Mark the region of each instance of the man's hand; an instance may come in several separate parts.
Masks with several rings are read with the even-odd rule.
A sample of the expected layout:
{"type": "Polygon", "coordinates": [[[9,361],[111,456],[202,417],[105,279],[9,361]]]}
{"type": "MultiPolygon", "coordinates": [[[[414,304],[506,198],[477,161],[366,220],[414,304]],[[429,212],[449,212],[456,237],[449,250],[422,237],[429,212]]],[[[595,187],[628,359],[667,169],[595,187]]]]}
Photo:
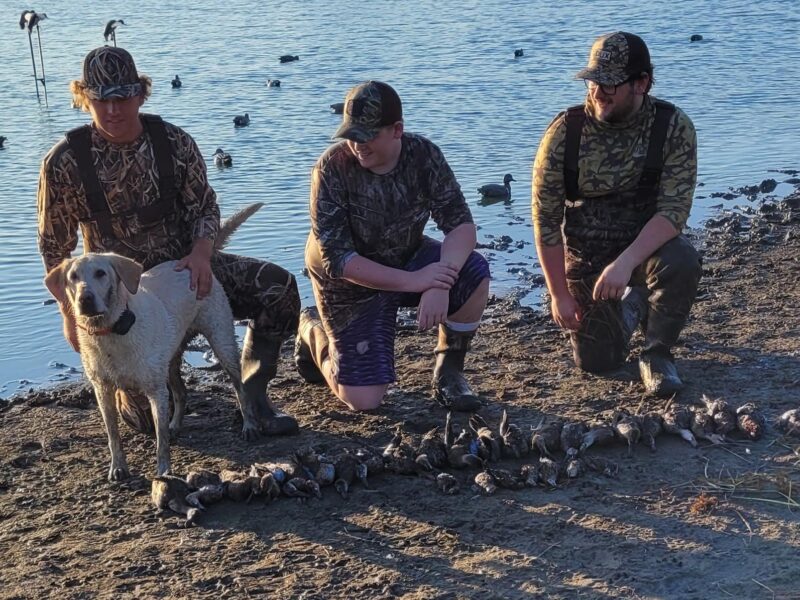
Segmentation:
{"type": "Polygon", "coordinates": [[[191,274],[190,285],[191,290],[197,290],[197,299],[200,300],[206,297],[210,293],[212,284],[212,273],[210,261],[213,250],[213,241],[202,239],[197,239],[191,253],[179,261],[174,270],[181,271],[185,269],[189,269],[191,274]]]}
{"type": "Polygon", "coordinates": [[[80,353],[80,347],[78,338],[76,320],[69,305],[59,303],[59,307],[63,318],[63,331],[65,338],[73,349],[76,352],[80,353]]]}
{"type": "Polygon", "coordinates": [[[439,324],[444,323],[447,317],[449,302],[449,292],[447,289],[431,288],[422,293],[418,309],[418,326],[420,331],[424,331],[439,324]]]}
{"type": "Polygon", "coordinates": [[[441,262],[432,263],[414,272],[412,276],[413,280],[413,289],[408,291],[423,293],[431,289],[448,290],[453,286],[458,276],[458,269],[450,263],[439,261],[441,262]]]}
{"type": "Polygon", "coordinates": [[[629,284],[633,268],[621,261],[614,261],[604,269],[596,282],[593,292],[593,298],[595,301],[608,300],[620,300],[629,284]]]}
{"type": "Polygon", "coordinates": [[[580,328],[580,323],[582,316],[580,306],[571,294],[567,293],[559,298],[553,297],[551,304],[551,311],[554,320],[561,328],[576,331],[580,328]]]}

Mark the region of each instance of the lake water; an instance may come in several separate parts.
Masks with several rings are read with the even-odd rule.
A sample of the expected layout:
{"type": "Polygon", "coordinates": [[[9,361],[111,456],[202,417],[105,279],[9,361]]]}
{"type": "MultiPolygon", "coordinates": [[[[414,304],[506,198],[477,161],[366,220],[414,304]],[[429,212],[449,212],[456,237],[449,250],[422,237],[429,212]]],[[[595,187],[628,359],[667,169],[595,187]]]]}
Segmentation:
{"type": "MultiPolygon", "coordinates": [[[[50,108],[37,104],[27,35],[16,24],[23,6],[3,0],[0,29],[0,134],[9,138],[0,154],[0,274],[0,397],[77,375],[81,363],[62,338],[58,313],[41,282],[43,273],[36,245],[36,187],[41,158],[66,130],[88,121],[85,114],[70,108],[69,81],[79,76],[84,53],[101,44],[106,20],[123,18],[128,25],[119,29],[118,44],[132,51],[140,71],[154,78],[154,94],[144,107],[191,132],[208,161],[217,146],[233,154],[234,168],[219,171],[209,161],[209,176],[224,214],[256,200],[267,204],[234,238],[231,251],[266,258],[300,274],[308,225],[309,174],[314,161],[327,146],[339,120],[327,108],[356,83],[369,77],[389,81],[403,97],[407,129],[426,135],[442,147],[469,200],[484,243],[501,234],[526,243],[520,250],[484,252],[493,261],[494,292],[503,293],[521,284],[526,273],[538,273],[530,225],[530,165],[544,128],[558,111],[582,100],[585,87],[571,76],[584,65],[592,40],[599,34],[620,29],[636,32],[647,40],[656,69],[655,95],[679,104],[695,122],[699,139],[700,188],[690,224],[698,225],[716,202],[710,193],[787,176],[770,170],[798,168],[800,149],[797,66],[800,62],[800,3],[795,0],[648,1],[440,0],[433,2],[351,2],[327,1],[222,3],[200,0],[181,12],[153,0],[136,2],[58,3],[33,7],[49,16],[41,28],[50,108]],[[484,183],[501,182],[505,172],[514,174],[513,201],[482,207],[474,190],[484,183]],[[234,130],[232,116],[248,112],[251,126],[234,130]],[[279,64],[278,55],[299,54],[298,62],[279,64]],[[174,91],[168,83],[179,72],[184,88],[174,91]],[[282,80],[281,88],[266,88],[267,78],[282,80]],[[704,36],[703,42],[688,42],[695,32],[704,36]],[[524,48],[524,58],[514,59],[515,48],[524,48]]],[[[299,277],[304,303],[310,303],[309,280],[299,277]]],[[[788,193],[791,185],[780,185],[775,194],[788,193]]]]}

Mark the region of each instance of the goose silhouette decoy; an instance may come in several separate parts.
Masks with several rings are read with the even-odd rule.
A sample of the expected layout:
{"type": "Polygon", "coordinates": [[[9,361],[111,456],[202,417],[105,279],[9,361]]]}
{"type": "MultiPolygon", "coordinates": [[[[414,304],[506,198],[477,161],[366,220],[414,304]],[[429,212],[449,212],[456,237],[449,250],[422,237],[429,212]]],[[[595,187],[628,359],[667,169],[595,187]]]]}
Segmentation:
{"type": "Polygon", "coordinates": [[[510,199],[511,195],[511,189],[510,182],[515,180],[511,174],[505,174],[503,181],[503,185],[495,184],[487,184],[477,189],[478,192],[485,198],[510,199]]]}
{"type": "Polygon", "coordinates": [[[216,165],[220,167],[227,167],[232,165],[232,158],[230,154],[226,152],[221,148],[217,148],[215,152],[212,156],[216,165]]]}
{"type": "Polygon", "coordinates": [[[514,52],[514,57],[517,58],[524,56],[524,49],[520,48],[521,49],[515,49],[514,52]]]}
{"type": "Polygon", "coordinates": [[[249,113],[245,113],[244,116],[236,115],[233,120],[235,127],[243,127],[249,125],[250,121],[249,113]]]}
{"type": "Polygon", "coordinates": [[[171,84],[172,88],[181,88],[182,86],[182,82],[178,74],[177,73],[172,81],[171,79],[171,84]]]}
{"type": "Polygon", "coordinates": [[[21,13],[20,22],[19,20],[20,29],[27,29],[30,34],[36,26],[43,20],[48,18],[46,13],[37,13],[32,10],[26,10],[21,13]]]}
{"type": "Polygon", "coordinates": [[[286,63],[300,60],[298,55],[290,55],[286,54],[288,55],[281,55],[278,60],[282,63],[286,63]]]}
{"type": "Polygon", "coordinates": [[[120,26],[125,24],[124,20],[120,19],[110,19],[106,25],[104,32],[104,37],[105,41],[109,41],[110,38],[114,38],[116,33],[116,29],[120,26]]]}
{"type": "Polygon", "coordinates": [[[342,102],[338,102],[340,103],[336,103],[330,104],[330,109],[333,114],[343,114],[344,110],[344,103],[342,102]]]}
{"type": "Polygon", "coordinates": [[[267,87],[280,87],[281,85],[281,81],[276,79],[268,79],[266,83],[267,87]]]}

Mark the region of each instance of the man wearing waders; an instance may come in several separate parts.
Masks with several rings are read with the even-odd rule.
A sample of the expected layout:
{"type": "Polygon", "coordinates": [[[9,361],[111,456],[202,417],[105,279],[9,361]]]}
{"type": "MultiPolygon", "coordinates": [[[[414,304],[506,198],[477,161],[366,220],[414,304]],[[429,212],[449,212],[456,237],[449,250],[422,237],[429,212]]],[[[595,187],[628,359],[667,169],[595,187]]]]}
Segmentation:
{"type": "Polygon", "coordinates": [[[550,293],[552,316],[558,325],[570,331],[575,364],[586,372],[604,373],[619,368],[627,358],[629,337],[641,323],[646,341],[639,359],[640,376],[648,392],[663,397],[677,393],[682,387],[671,352],[685,324],[696,294],[701,268],[699,255],[682,233],[690,211],[697,174],[696,132],[691,121],[678,107],[648,95],[654,81],[648,48],[640,37],[626,32],[615,32],[598,38],[591,48],[588,66],[576,75],[587,87],[586,101],[559,114],[548,127],[539,146],[533,169],[532,213],[537,250],[550,293]]]}

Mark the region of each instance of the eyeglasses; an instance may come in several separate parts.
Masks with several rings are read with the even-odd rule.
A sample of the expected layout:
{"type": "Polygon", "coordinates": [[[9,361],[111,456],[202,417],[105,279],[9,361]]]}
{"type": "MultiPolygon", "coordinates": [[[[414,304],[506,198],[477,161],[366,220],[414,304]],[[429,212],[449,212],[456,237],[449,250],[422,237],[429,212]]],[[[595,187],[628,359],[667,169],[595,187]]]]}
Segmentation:
{"type": "Polygon", "coordinates": [[[607,96],[613,96],[617,93],[617,88],[624,85],[632,82],[639,78],[637,76],[633,76],[618,84],[612,85],[600,84],[592,80],[584,79],[585,86],[589,91],[593,91],[598,88],[607,96]]]}

